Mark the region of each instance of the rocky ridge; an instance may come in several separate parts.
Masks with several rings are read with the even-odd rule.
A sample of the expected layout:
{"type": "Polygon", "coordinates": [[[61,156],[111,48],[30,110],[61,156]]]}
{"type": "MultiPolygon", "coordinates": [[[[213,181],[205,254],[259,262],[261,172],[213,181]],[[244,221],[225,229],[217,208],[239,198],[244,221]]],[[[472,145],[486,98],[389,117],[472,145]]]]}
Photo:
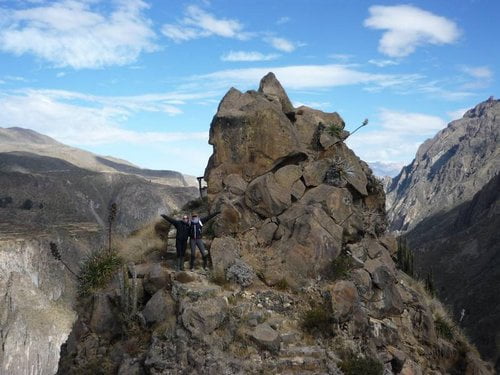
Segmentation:
{"type": "Polygon", "coordinates": [[[148,374],[352,374],[353,368],[363,365],[374,374],[492,374],[491,370],[459,334],[443,337],[438,323],[445,311],[417,283],[398,269],[393,259],[397,251],[396,239],[386,234],[385,199],[381,184],[366,165],[342,142],[348,135],[338,113],[325,113],[306,107],[294,108],[275,76],[271,72],[262,80],[258,91],[241,92],[232,88],[222,100],[210,127],[210,142],[215,149],[206,169],[210,210],[222,212],[210,226],[214,237],[210,247],[213,269],[209,272],[174,272],[171,262],[146,261],[128,264],[106,288],[81,302],[80,315],[64,351],[59,373],[88,373],[148,374]],[[136,303],[128,304],[130,294],[136,303]]]}
{"type": "MultiPolygon", "coordinates": [[[[14,156],[17,152],[26,155],[38,156],[66,162],[79,168],[98,173],[120,174],[131,175],[154,182],[159,184],[180,187],[197,187],[198,185],[196,178],[173,171],[168,170],[164,171],[144,169],[138,167],[126,161],[108,156],[101,156],[73,147],[68,146],[57,141],[52,138],[29,129],[16,127],[4,128],[0,128],[0,153],[14,156]]],[[[24,171],[26,166],[22,164],[10,164],[10,171],[24,171]]]]}
{"type": "Polygon", "coordinates": [[[426,141],[420,146],[412,163],[402,169],[399,175],[395,177],[387,190],[387,199],[388,215],[391,229],[397,231],[407,231],[418,224],[422,219],[448,211],[460,204],[469,200],[500,171],[500,101],[491,98],[465,113],[462,119],[452,121],[446,128],[439,132],[431,139],[426,141]]]}

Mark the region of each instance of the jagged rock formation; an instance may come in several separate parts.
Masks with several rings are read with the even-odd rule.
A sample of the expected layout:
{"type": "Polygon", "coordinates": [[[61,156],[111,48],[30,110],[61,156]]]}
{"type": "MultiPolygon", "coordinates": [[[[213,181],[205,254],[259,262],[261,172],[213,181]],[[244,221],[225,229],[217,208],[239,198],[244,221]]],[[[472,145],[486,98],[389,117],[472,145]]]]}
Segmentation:
{"type": "Polygon", "coordinates": [[[74,308],[76,279],[50,255],[50,242],[57,244],[64,260],[78,273],[78,262],[87,254],[102,247],[111,202],[118,203],[118,211],[114,226],[114,232],[128,233],[159,215],[179,208],[198,194],[196,187],[187,187],[182,174],[175,172],[160,172],[150,178],[145,171],[137,169],[127,173],[108,170],[99,171],[109,160],[98,161],[94,155],[62,145],[47,137],[25,129],[0,129],[0,374],[54,374],[59,360],[59,348],[69,335],[75,315],[74,308]],[[175,186],[166,185],[170,180],[175,186]]]}
{"type": "Polygon", "coordinates": [[[211,211],[222,210],[211,226],[215,237],[210,246],[213,269],[208,275],[203,272],[174,272],[169,263],[156,264],[152,262],[132,264],[102,291],[82,302],[80,318],[66,347],[60,373],[79,373],[106,364],[107,371],[122,374],[231,374],[339,374],[348,373],[349,364],[363,359],[379,374],[492,374],[491,370],[458,334],[444,337],[435,322],[440,316],[439,303],[424,293],[412,279],[397,269],[393,260],[397,247],[395,239],[385,233],[384,195],[381,184],[374,178],[370,170],[342,141],[347,136],[339,114],[321,112],[306,107],[294,108],[275,76],[271,73],[262,80],[258,91],[241,92],[232,88],[223,99],[211,124],[210,139],[214,151],[206,170],[211,211]],[[117,317],[123,317],[123,301],[128,299],[119,285],[135,285],[133,295],[141,296],[134,308],[138,313],[117,324],[117,317]]]}
{"type": "Polygon", "coordinates": [[[387,191],[387,203],[390,226],[391,230],[408,231],[424,218],[447,211],[464,202],[468,201],[496,174],[500,172],[500,100],[491,99],[478,105],[464,114],[463,118],[452,122],[432,139],[425,141],[419,148],[415,158],[411,164],[403,168],[399,175],[394,178],[387,191]]]}
{"type": "Polygon", "coordinates": [[[497,175],[477,193],[472,200],[463,203],[448,212],[422,220],[407,236],[410,244],[416,251],[416,269],[422,274],[432,272],[437,292],[446,304],[452,306],[454,315],[458,320],[464,312],[461,324],[484,357],[496,363],[496,369],[500,371],[500,351],[498,345],[500,338],[500,295],[496,286],[500,285],[500,199],[500,175],[497,175]]]}

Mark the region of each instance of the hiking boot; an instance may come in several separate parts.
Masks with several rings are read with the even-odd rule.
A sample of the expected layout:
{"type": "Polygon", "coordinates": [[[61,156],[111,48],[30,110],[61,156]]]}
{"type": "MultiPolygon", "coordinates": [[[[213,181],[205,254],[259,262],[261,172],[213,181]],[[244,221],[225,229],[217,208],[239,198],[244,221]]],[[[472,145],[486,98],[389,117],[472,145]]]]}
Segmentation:
{"type": "Polygon", "coordinates": [[[190,259],[190,269],[191,271],[194,270],[194,265],[195,259],[196,258],[192,257],[190,259]]]}

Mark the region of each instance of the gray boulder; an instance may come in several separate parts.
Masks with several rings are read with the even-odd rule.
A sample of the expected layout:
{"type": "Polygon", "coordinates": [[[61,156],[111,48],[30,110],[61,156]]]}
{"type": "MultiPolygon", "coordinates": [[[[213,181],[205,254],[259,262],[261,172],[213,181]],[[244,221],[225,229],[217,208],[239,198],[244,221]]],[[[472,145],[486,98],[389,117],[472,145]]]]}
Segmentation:
{"type": "Polygon", "coordinates": [[[163,322],[164,321],[175,315],[175,302],[172,298],[168,292],[162,289],[156,292],[147,303],[142,313],[147,323],[151,324],[163,322]]]}

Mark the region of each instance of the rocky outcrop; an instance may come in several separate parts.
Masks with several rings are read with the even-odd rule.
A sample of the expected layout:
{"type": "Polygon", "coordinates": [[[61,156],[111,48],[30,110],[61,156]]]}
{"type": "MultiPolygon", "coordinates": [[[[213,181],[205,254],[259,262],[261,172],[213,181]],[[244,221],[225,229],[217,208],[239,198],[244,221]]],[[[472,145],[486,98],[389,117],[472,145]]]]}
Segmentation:
{"type": "Polygon", "coordinates": [[[387,203],[390,226],[392,230],[407,231],[414,227],[425,218],[448,211],[462,203],[471,200],[474,194],[480,190],[493,176],[500,172],[500,100],[489,99],[464,114],[463,118],[452,122],[432,139],[426,141],[420,146],[412,163],[402,169],[399,175],[395,177],[387,190],[387,203]]]}
{"type": "Polygon", "coordinates": [[[217,113],[212,122],[209,141],[215,148],[206,170],[209,198],[213,203],[213,210],[222,210],[222,214],[215,227],[217,237],[238,233],[244,243],[255,243],[259,250],[253,249],[256,254],[265,254],[273,261],[253,260],[262,264],[254,266],[261,270],[268,283],[272,284],[285,277],[297,280],[322,271],[339,255],[346,242],[355,242],[367,234],[377,235],[385,231],[384,199],[382,188],[365,163],[361,161],[337,138],[328,132],[327,127],[337,127],[342,134],[343,122],[338,113],[325,113],[305,107],[293,109],[284,90],[271,72],[262,80],[258,91],[240,92],[232,88],[222,100],[217,113]],[[235,181],[239,181],[240,189],[235,189],[235,181]]]}
{"type": "MultiPolygon", "coordinates": [[[[210,225],[215,237],[211,243],[212,271],[175,272],[170,264],[162,264],[163,271],[170,275],[159,298],[144,290],[137,306],[138,316],[125,319],[115,341],[91,328],[91,313],[84,308],[74,330],[61,363],[60,373],[68,374],[88,371],[96,361],[107,364],[110,372],[135,366],[135,373],[170,374],[343,374],[349,368],[370,365],[381,374],[403,374],[492,373],[462,337],[444,337],[437,327],[439,303],[419,288],[415,281],[397,269],[392,257],[397,253],[396,239],[385,233],[386,221],[382,186],[367,167],[342,141],[348,135],[343,130],[343,121],[337,113],[325,113],[305,107],[293,108],[285,92],[272,73],[262,79],[259,91],[240,92],[232,88],[222,101],[211,125],[210,138],[214,151],[206,170],[210,211],[222,211],[210,225]],[[141,319],[152,311],[166,311],[165,304],[170,309],[165,321],[141,319]],[[141,344],[131,347],[130,342],[136,343],[141,336],[141,344]]],[[[120,299],[112,282],[104,291],[118,307],[120,299]]],[[[152,267],[137,264],[136,269],[152,271],[152,267]]]]}

